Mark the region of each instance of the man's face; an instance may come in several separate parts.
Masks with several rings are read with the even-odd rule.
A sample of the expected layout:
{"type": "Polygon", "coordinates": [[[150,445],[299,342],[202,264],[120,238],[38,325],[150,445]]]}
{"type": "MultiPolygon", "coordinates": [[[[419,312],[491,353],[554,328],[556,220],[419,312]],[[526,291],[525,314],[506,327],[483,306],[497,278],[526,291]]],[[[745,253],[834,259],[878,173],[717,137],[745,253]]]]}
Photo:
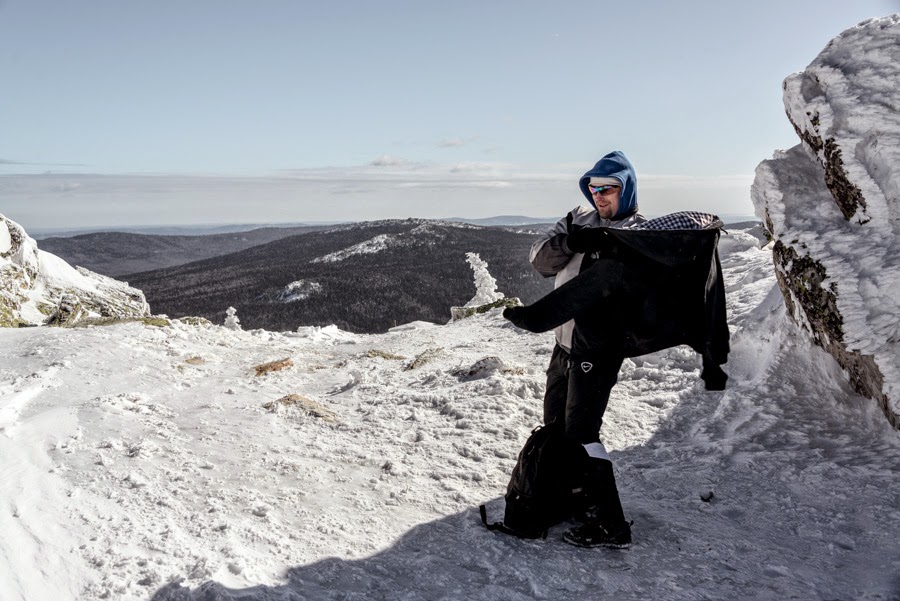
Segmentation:
{"type": "Polygon", "coordinates": [[[589,188],[592,193],[592,199],[601,218],[610,219],[618,212],[621,188],[617,186],[590,186],[589,188]]]}

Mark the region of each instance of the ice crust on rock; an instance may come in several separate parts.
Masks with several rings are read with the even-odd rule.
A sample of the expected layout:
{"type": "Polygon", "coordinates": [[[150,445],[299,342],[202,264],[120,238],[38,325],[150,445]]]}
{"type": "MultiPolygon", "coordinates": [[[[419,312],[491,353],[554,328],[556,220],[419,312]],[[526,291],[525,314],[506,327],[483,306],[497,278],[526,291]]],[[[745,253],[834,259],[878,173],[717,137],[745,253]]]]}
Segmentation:
{"type": "Polygon", "coordinates": [[[87,317],[122,318],[136,318],[149,316],[150,309],[142,292],[126,283],[93,272],[82,267],[73,267],[55,255],[40,250],[37,244],[20,225],[0,214],[0,326],[41,325],[56,312],[62,299],[77,298],[87,317]]]}
{"type": "Polygon", "coordinates": [[[777,151],[772,159],[759,164],[751,194],[758,215],[762,218],[776,241],[774,256],[780,284],[796,321],[811,331],[815,340],[838,359],[858,391],[878,400],[891,423],[900,426],[900,243],[900,14],[863,22],[835,37],[804,71],[788,76],[784,83],[784,105],[802,143],[787,151],[777,151]]]}
{"type": "Polygon", "coordinates": [[[476,292],[475,296],[464,307],[476,307],[494,302],[504,298],[503,294],[497,291],[497,284],[496,280],[490,273],[488,269],[488,264],[476,253],[468,252],[466,255],[468,261],[473,270],[476,292]]]}
{"type": "Polygon", "coordinates": [[[476,253],[468,252],[465,257],[472,268],[476,292],[472,299],[463,307],[451,306],[451,320],[463,319],[470,316],[487,311],[521,304],[518,298],[506,298],[504,294],[498,291],[496,279],[490,274],[487,263],[476,253]]]}

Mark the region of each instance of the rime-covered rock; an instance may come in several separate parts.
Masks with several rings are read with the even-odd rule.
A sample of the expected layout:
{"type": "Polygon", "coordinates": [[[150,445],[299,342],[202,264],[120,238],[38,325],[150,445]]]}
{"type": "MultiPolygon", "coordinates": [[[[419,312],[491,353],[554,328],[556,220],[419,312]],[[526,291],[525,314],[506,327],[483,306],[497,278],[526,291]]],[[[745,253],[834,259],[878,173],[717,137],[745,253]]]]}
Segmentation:
{"type": "Polygon", "coordinates": [[[787,115],[802,143],[787,151],[780,151],[758,166],[751,194],[756,210],[774,239],[774,258],[777,277],[791,315],[819,344],[837,359],[857,391],[878,401],[891,423],[900,429],[900,246],[897,239],[900,232],[900,14],[862,22],[833,39],[805,70],[785,78],[784,101],[787,115]]]}
{"type": "Polygon", "coordinates": [[[474,279],[476,287],[476,295],[464,306],[469,307],[476,307],[498,301],[505,297],[503,294],[498,292],[496,279],[490,274],[487,263],[476,253],[470,252],[466,254],[467,260],[472,268],[474,273],[474,279]]]}
{"type": "Polygon", "coordinates": [[[84,317],[95,317],[123,319],[145,317],[150,314],[150,309],[142,292],[124,283],[79,267],[74,267],[52,254],[39,250],[36,242],[28,236],[20,225],[0,215],[0,327],[10,327],[46,324],[72,326],[84,317]]]}
{"type": "Polygon", "coordinates": [[[463,307],[451,307],[451,321],[461,319],[496,308],[503,308],[522,305],[518,298],[506,298],[502,293],[498,292],[496,279],[490,274],[487,263],[476,253],[466,253],[467,260],[473,270],[476,292],[474,297],[463,307]]]}
{"type": "Polygon", "coordinates": [[[229,307],[226,311],[226,319],[223,325],[227,328],[233,330],[237,331],[242,329],[239,318],[238,318],[236,309],[233,307],[229,307]]]}
{"type": "Polygon", "coordinates": [[[462,319],[486,312],[493,309],[504,309],[510,307],[522,306],[522,301],[518,298],[513,298],[502,298],[493,302],[473,307],[451,307],[451,321],[462,319]]]}
{"type": "Polygon", "coordinates": [[[85,317],[87,312],[76,295],[69,293],[64,293],[59,300],[56,310],[53,312],[45,323],[49,325],[61,327],[70,327],[78,323],[81,319],[85,317]]]}

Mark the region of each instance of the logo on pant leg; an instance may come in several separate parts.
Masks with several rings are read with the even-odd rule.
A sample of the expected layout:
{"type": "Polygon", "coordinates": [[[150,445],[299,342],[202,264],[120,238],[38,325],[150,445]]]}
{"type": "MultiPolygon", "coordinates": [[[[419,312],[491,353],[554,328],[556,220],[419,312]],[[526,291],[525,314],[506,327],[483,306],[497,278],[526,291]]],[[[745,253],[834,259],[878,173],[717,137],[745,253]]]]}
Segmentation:
{"type": "Polygon", "coordinates": [[[584,373],[588,373],[592,368],[593,366],[591,363],[587,362],[582,362],[581,365],[581,369],[582,369],[584,373]]]}

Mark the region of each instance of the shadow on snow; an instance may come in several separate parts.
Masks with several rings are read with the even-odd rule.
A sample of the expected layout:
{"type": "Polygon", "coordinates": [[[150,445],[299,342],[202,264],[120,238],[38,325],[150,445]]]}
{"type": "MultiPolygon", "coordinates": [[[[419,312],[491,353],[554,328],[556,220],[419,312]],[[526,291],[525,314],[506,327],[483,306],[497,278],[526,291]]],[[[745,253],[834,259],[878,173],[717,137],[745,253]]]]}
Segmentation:
{"type": "MultiPolygon", "coordinates": [[[[900,497],[900,440],[874,405],[851,391],[836,367],[818,348],[782,349],[761,370],[742,370],[741,363],[758,350],[751,345],[736,354],[732,384],[727,392],[704,392],[700,383],[682,392],[678,403],[648,442],[612,454],[626,515],[634,521],[635,546],[627,550],[577,549],[559,539],[566,523],[553,529],[546,541],[527,541],[484,530],[476,508],[414,527],[389,548],[360,560],[332,558],[289,569],[282,585],[231,589],[209,581],[192,590],[172,582],[156,592],[151,601],[242,601],[471,599],[475,600],[580,599],[614,598],[618,601],[654,599],[793,599],[816,600],[859,599],[900,601],[900,549],[896,544],[900,531],[895,504],[900,497]]],[[[489,515],[495,519],[502,515],[502,497],[489,502],[489,515]]],[[[620,397],[617,402],[642,402],[620,397]]]]}

